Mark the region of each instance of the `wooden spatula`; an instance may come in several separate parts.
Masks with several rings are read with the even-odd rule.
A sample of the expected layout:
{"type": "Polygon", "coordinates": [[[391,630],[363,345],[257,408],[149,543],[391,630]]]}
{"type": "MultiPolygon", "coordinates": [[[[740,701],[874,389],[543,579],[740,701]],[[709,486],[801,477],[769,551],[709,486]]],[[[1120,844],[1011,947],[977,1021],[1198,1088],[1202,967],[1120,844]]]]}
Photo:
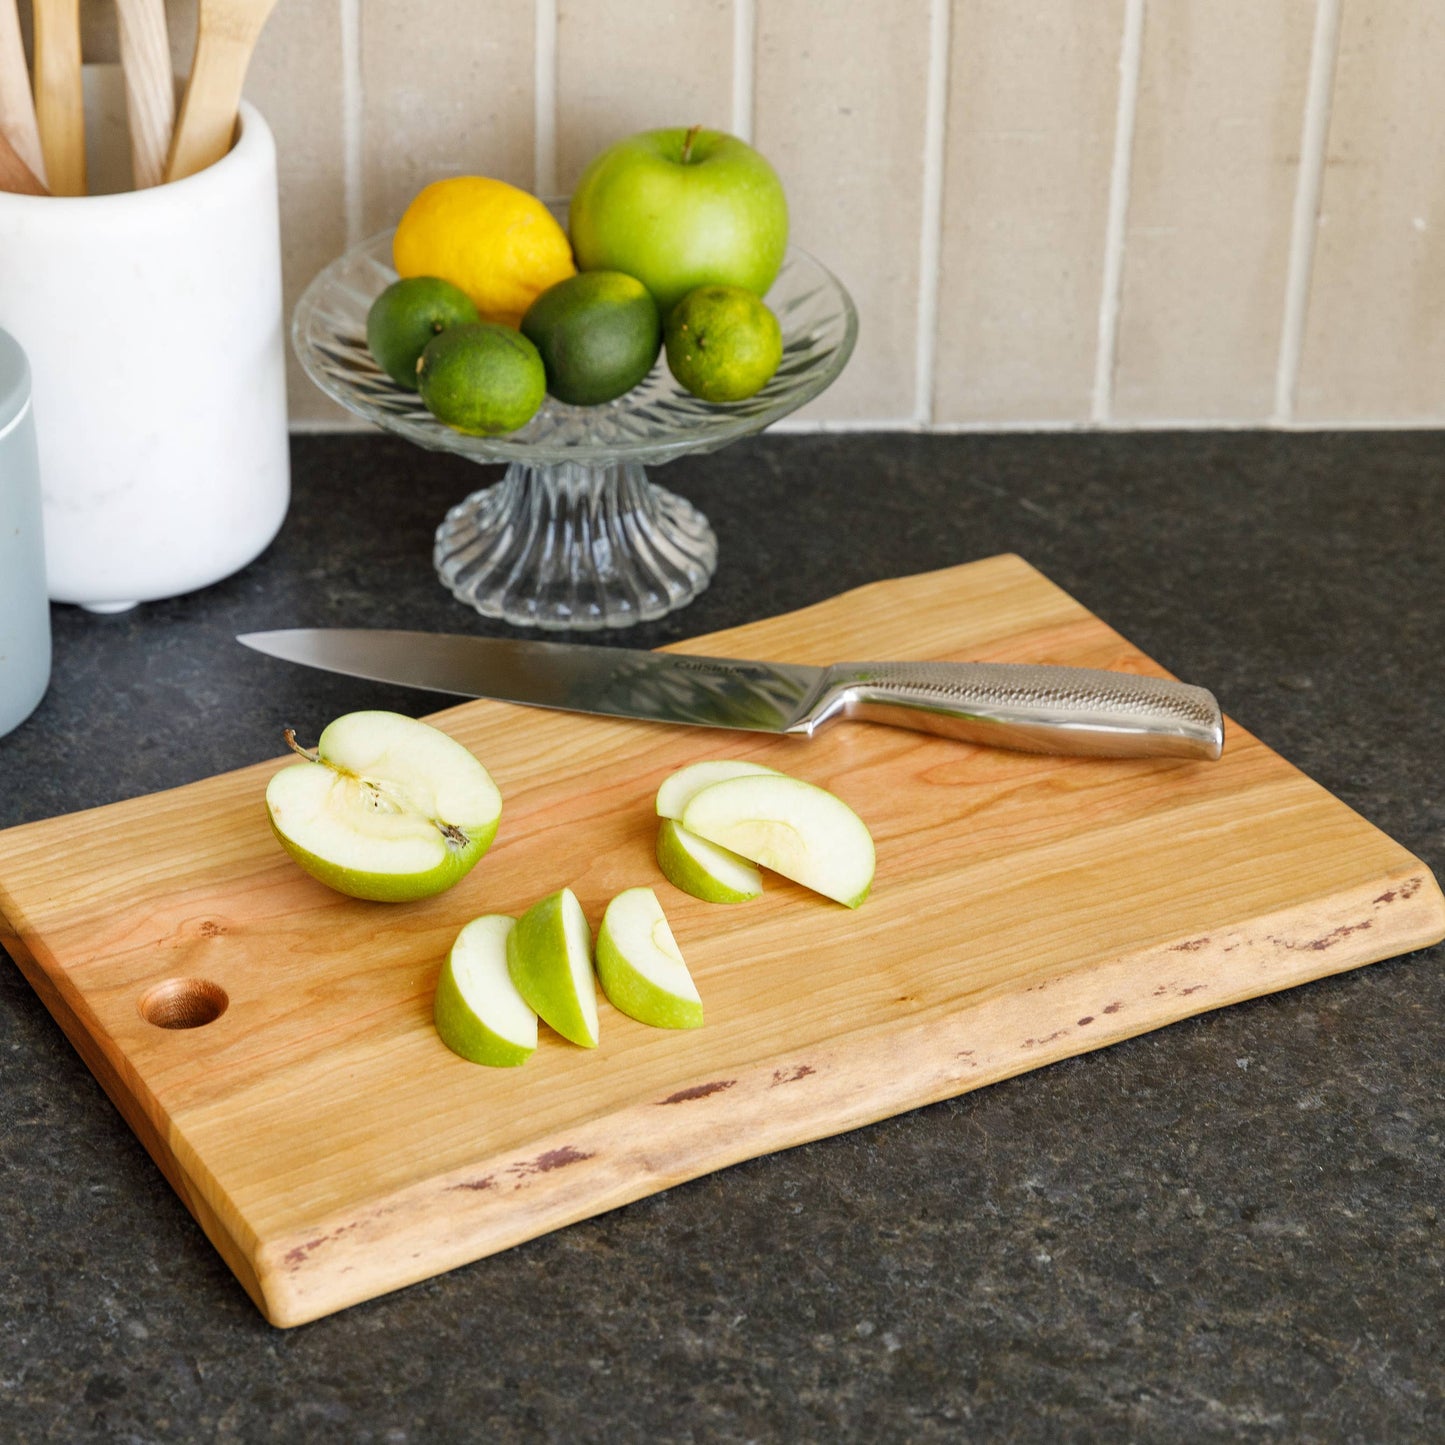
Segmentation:
{"type": "Polygon", "coordinates": [[[277,0],[199,0],[196,48],[166,171],[166,181],[181,179],[207,167],[225,155],[232,142],[246,71],[259,36],[277,0]]]}
{"type": "Polygon", "coordinates": [[[44,181],[44,166],[27,64],[24,52],[16,0],[0,0],[0,137],[7,141],[12,153],[38,183],[44,181]]]}
{"type": "Polygon", "coordinates": [[[55,195],[83,195],[86,190],[86,164],[84,134],[84,110],[79,0],[34,0],[35,104],[46,178],[55,195]]]}
{"type": "Polygon", "coordinates": [[[37,195],[45,195],[49,193],[16,151],[4,133],[0,130],[0,191],[37,195]]]}
{"type": "Polygon", "coordinates": [[[122,69],[124,77],[134,186],[139,189],[162,183],[175,124],[175,87],[171,69],[165,0],[116,0],[122,69]]]}

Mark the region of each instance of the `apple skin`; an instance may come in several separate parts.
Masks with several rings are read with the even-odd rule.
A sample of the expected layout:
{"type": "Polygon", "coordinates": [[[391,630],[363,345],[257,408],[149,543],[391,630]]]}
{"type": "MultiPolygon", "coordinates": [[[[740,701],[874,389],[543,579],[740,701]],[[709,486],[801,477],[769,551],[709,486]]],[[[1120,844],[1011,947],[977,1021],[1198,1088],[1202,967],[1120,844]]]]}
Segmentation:
{"type": "Polygon", "coordinates": [[[506,941],[508,974],[523,999],[549,1027],[569,1041],[585,1048],[597,1048],[599,1037],[591,930],[572,889],[565,887],[536,902],[521,915],[506,941]]]}
{"type": "Polygon", "coordinates": [[[468,835],[468,843],[463,847],[448,846],[444,859],[434,868],[424,873],[392,874],[340,867],[310,852],[282,832],[273,814],[270,820],[273,834],[296,863],[315,879],[342,894],[367,901],[388,902],[410,902],[433,897],[451,888],[470,872],[490,848],[498,830],[499,820],[468,835]]]}
{"type": "Polygon", "coordinates": [[[618,1010],[637,1021],[653,1027],[684,1030],[703,1026],[703,1005],[655,894],[651,888],[632,888],[614,898],[606,910],[596,941],[596,970],[605,995],[618,1010]],[[659,971],[686,992],[670,989],[654,975],[659,971]]]}
{"type": "Polygon", "coordinates": [[[686,831],[673,818],[664,818],[660,823],[655,850],[658,865],[667,881],[684,893],[709,903],[732,904],[750,901],[763,892],[761,875],[752,863],[686,831]]]}
{"type": "Polygon", "coordinates": [[[704,284],[735,285],[764,295],[780,271],[788,240],[788,207],[781,182],[769,161],[742,140],[714,129],[676,127],[643,132],[613,144],[590,162],[570,199],[569,232],[579,270],[618,270],[641,280],[653,295],[663,319],[686,293],[704,284]]]}
{"type": "MultiPolygon", "coordinates": [[[[493,999],[502,988],[513,989],[507,972],[506,941],[516,922],[504,915],[487,915],[471,921],[461,930],[442,969],[434,999],[433,1018],[438,1035],[450,1050],[469,1062],[494,1067],[520,1067],[537,1049],[536,1015],[530,1015],[530,1026],[518,1019],[525,1037],[520,1039],[499,1031],[500,1016],[513,1011],[504,1009],[489,1020],[468,996],[469,988],[474,992],[491,990],[493,999]]],[[[517,1000],[517,1009],[525,1007],[524,1001],[517,1000]]]]}

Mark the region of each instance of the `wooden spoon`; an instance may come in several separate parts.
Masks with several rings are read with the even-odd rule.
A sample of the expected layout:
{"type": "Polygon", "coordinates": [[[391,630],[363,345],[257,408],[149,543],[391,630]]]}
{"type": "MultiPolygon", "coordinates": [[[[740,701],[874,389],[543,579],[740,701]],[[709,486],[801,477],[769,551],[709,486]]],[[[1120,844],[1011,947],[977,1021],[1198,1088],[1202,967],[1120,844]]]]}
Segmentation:
{"type": "Polygon", "coordinates": [[[199,0],[196,48],[166,171],[166,181],[182,179],[220,160],[232,144],[244,80],[257,40],[277,0],[199,0]]]}
{"type": "Polygon", "coordinates": [[[171,69],[165,0],[116,0],[119,28],[120,53],[125,84],[134,187],[139,188],[155,186],[163,180],[175,123],[175,87],[171,69]]]}
{"type": "Polygon", "coordinates": [[[0,191],[4,191],[35,195],[45,195],[50,194],[20,156],[4,133],[0,130],[0,191]]]}
{"type": "Polygon", "coordinates": [[[83,195],[86,191],[86,165],[84,131],[84,108],[79,0],[34,0],[35,102],[45,173],[52,193],[59,195],[83,195]]]}
{"type": "Polygon", "coordinates": [[[0,0],[0,137],[7,141],[12,152],[34,179],[44,180],[44,164],[18,14],[17,0],[0,0]]]}

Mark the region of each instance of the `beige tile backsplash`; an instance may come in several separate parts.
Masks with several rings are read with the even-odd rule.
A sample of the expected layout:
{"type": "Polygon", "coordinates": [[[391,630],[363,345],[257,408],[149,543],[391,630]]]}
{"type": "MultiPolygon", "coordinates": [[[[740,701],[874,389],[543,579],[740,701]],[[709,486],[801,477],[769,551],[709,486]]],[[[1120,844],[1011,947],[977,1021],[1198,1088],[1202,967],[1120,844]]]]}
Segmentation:
{"type": "Polygon", "coordinates": [[[942,145],[938,304],[926,342],[932,357],[933,385],[917,409],[926,422],[976,426],[1082,422],[1091,418],[1101,314],[1124,0],[1021,5],[1015,0],[962,0],[950,10],[947,111],[934,145],[942,145]]]}
{"type": "Polygon", "coordinates": [[[1143,30],[1112,388],[1112,415],[1127,420],[1259,418],[1274,408],[1299,159],[1313,29],[1314,0],[1210,0],[1149,6],[1143,30]]]}
{"type": "Polygon", "coordinates": [[[1325,155],[1311,295],[1299,375],[1297,414],[1305,423],[1323,423],[1340,414],[1404,423],[1440,420],[1445,410],[1445,91],[1445,9],[1427,0],[1387,3],[1352,0],[1343,9],[1325,155]]]}
{"type": "MultiPolygon", "coordinates": [[[[735,56],[732,0],[637,0],[556,0],[555,61],[555,181],[558,195],[569,193],[592,157],[607,141],[644,129],[688,123],[731,129],[735,56]]],[[[531,17],[534,6],[523,2],[516,7],[531,17]]]]}
{"type": "Polygon", "coordinates": [[[802,414],[815,420],[912,419],[916,408],[921,238],[925,176],[926,86],[929,57],[927,0],[835,0],[825,5],[793,0],[756,0],[752,141],[780,169],[789,198],[791,236],[843,279],[859,310],[860,336],[853,360],[834,386],[802,414]]]}
{"type": "MultiPolygon", "coordinates": [[[[1445,421],[1445,89],[1445,13],[1431,0],[813,0],[279,0],[246,83],[278,137],[288,301],[345,246],[393,222],[414,192],[435,177],[473,171],[564,194],[596,149],[645,126],[704,122],[748,136],[777,166],[791,198],[794,238],[844,277],[860,310],[860,342],[846,374],[791,425],[956,428],[1168,425],[1438,425],[1445,421]]],[[[348,423],[296,370],[291,415],[299,428],[348,423]]],[[[114,59],[112,0],[83,0],[88,58],[114,59]]],[[[194,32],[194,0],[168,0],[174,50],[183,70],[194,32]]]]}
{"type": "MultiPolygon", "coordinates": [[[[349,11],[359,50],[355,99],[344,107],[355,136],[354,206],[365,235],[393,225],[412,197],[430,181],[457,174],[482,174],[532,188],[535,157],[535,33],[530,4],[442,4],[403,0],[367,0],[358,5],[313,2],[308,8],[349,11]]],[[[278,18],[290,0],[283,0],[272,19],[278,18]]]]}

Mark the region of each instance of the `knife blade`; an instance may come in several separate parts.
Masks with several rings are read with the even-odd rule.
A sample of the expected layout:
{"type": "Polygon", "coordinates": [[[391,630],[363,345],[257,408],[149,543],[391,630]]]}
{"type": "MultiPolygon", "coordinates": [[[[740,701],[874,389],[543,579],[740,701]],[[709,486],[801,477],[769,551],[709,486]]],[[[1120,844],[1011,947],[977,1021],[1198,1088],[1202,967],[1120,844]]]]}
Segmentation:
{"type": "Polygon", "coordinates": [[[884,723],[993,747],[1084,756],[1218,759],[1224,745],[1219,705],[1207,689],[1167,679],[1101,670],[1033,664],[928,661],[839,663],[823,667],[577,644],[384,629],[304,628],[238,634],[238,642],[274,658],[372,681],[536,707],[663,723],[806,736],[839,718],[884,723]]]}

